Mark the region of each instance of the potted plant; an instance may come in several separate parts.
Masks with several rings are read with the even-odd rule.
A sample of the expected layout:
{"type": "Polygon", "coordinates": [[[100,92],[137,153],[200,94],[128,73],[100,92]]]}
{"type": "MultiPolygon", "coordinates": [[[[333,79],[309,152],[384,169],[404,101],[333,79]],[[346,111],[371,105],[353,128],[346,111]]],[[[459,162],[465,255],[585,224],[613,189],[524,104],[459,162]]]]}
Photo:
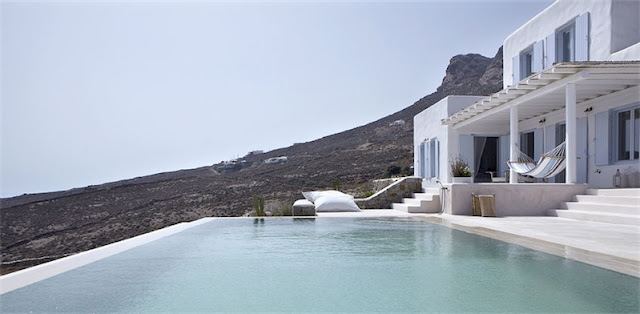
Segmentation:
{"type": "Polygon", "coordinates": [[[451,162],[451,167],[452,183],[473,183],[472,173],[469,167],[467,162],[460,157],[455,157],[451,162]]]}

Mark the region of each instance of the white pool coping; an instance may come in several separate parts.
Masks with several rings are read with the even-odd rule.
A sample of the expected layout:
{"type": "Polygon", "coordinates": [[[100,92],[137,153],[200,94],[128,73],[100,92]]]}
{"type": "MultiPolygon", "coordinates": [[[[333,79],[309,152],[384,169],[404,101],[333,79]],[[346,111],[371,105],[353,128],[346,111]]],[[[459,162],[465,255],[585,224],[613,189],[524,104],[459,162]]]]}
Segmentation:
{"type": "Polygon", "coordinates": [[[391,209],[368,209],[366,210],[362,210],[359,212],[321,212],[317,213],[317,217],[324,218],[328,217],[333,218],[347,218],[370,217],[409,217],[413,215],[409,213],[391,209]]]}
{"type": "Polygon", "coordinates": [[[423,216],[424,220],[432,222],[463,231],[526,247],[532,249],[614,271],[640,278],[640,226],[626,225],[569,219],[560,217],[540,216],[483,217],[441,214],[434,216],[423,216]]]}
{"type": "Polygon", "coordinates": [[[131,238],[69,256],[4,275],[0,277],[0,294],[6,293],[71,270],[130,249],[185,230],[209,222],[219,218],[203,218],[192,222],[181,223],[131,238]]]}
{"type": "MultiPolygon", "coordinates": [[[[439,214],[414,214],[388,209],[364,210],[358,212],[330,212],[318,213],[317,218],[413,217],[463,231],[519,245],[536,250],[633,276],[640,278],[640,226],[627,226],[614,224],[582,221],[555,217],[504,217],[496,218],[439,214]]],[[[256,217],[213,218],[209,217],[186,223],[181,223],[125,240],[4,275],[0,277],[0,295],[9,292],[130,249],[217,219],[252,219],[256,217]]]]}

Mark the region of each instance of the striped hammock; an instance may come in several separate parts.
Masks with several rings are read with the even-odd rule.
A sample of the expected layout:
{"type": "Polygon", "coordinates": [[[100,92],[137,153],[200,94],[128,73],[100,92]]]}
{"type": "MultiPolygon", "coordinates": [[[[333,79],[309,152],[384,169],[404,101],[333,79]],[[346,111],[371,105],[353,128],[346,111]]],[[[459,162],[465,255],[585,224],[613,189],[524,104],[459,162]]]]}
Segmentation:
{"type": "Polygon", "coordinates": [[[511,170],[523,175],[531,176],[537,178],[547,178],[555,176],[565,168],[565,141],[552,150],[542,155],[541,156],[537,163],[527,155],[521,152],[518,161],[513,162],[509,161],[507,163],[511,170]]]}

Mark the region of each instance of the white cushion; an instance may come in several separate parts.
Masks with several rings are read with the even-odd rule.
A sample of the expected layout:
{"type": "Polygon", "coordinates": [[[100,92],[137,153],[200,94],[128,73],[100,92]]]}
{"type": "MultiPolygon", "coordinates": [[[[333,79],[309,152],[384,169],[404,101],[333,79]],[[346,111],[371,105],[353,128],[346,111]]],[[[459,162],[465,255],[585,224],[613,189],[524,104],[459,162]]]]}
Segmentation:
{"type": "Polygon", "coordinates": [[[316,199],[320,197],[321,196],[327,195],[342,196],[350,196],[348,195],[338,191],[333,190],[329,190],[327,191],[316,191],[302,192],[303,196],[309,201],[313,203],[315,203],[316,199]]]}
{"type": "Polygon", "coordinates": [[[308,200],[306,199],[299,199],[301,200],[296,200],[293,205],[293,206],[298,207],[314,207],[314,204],[308,200]]]}
{"type": "Polygon", "coordinates": [[[359,212],[360,210],[355,202],[353,197],[349,195],[343,194],[345,195],[323,195],[317,198],[314,203],[316,208],[316,212],[340,212],[344,211],[353,212],[359,212]]]}

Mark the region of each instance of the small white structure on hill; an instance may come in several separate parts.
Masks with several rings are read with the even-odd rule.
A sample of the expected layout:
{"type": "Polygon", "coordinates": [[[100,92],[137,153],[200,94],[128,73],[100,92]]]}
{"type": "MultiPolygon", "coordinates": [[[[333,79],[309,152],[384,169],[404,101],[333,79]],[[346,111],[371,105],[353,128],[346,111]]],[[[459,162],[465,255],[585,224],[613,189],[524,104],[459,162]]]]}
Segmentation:
{"type": "Polygon", "coordinates": [[[405,121],[401,119],[399,120],[397,120],[389,124],[389,126],[398,126],[405,125],[405,121]]]}
{"type": "MultiPolygon", "coordinates": [[[[462,96],[449,96],[414,117],[415,174],[424,177],[424,187],[435,187],[437,181],[450,184],[449,161],[458,155],[469,163],[475,182],[491,182],[490,171],[502,177],[507,169],[506,161],[517,161],[521,152],[536,160],[544,153],[565,142],[566,170],[547,181],[574,184],[586,183],[592,187],[612,187],[612,178],[616,171],[640,172],[640,31],[640,1],[605,0],[581,1],[559,0],[533,18],[505,39],[503,52],[504,66],[504,89],[488,97],[462,96]]],[[[507,179],[510,183],[518,183],[518,175],[512,171],[507,179]]],[[[630,187],[639,183],[629,182],[630,187]]]]}
{"type": "Polygon", "coordinates": [[[284,156],[279,156],[281,157],[275,157],[269,158],[265,160],[264,161],[265,164],[276,164],[285,163],[288,161],[288,157],[284,156]]]}
{"type": "Polygon", "coordinates": [[[252,150],[254,151],[249,151],[247,154],[247,156],[262,154],[265,152],[262,150],[252,150]]]}

